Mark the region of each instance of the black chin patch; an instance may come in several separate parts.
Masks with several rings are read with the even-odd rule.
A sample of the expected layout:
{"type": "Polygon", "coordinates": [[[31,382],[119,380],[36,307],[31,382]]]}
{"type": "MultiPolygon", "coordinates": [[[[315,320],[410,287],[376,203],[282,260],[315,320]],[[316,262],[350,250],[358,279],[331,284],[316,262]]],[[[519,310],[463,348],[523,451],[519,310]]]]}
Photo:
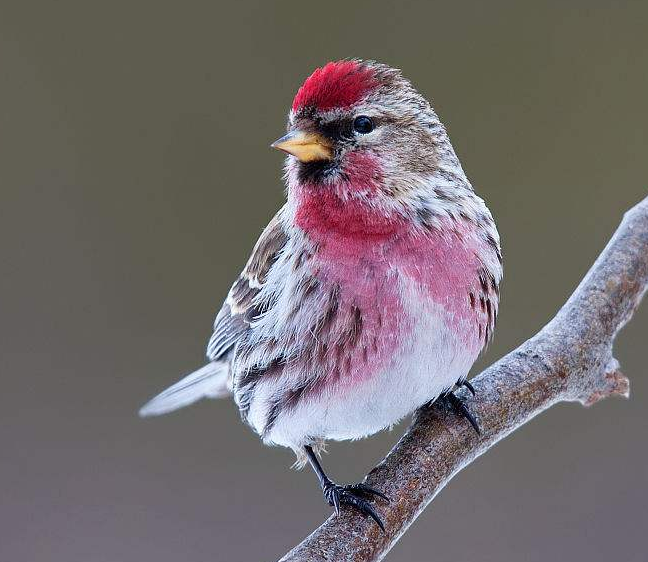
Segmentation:
{"type": "Polygon", "coordinates": [[[337,173],[339,168],[338,163],[334,160],[330,161],[322,160],[323,161],[299,162],[298,177],[300,183],[321,183],[337,173]]]}

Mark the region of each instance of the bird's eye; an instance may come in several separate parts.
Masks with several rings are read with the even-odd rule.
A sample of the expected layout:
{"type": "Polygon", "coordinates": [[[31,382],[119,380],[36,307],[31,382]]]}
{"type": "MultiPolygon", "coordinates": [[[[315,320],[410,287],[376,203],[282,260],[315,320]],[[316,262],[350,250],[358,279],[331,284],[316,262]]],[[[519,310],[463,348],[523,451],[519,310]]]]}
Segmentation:
{"type": "Polygon", "coordinates": [[[369,117],[365,116],[359,116],[354,119],[353,125],[354,131],[360,134],[366,134],[371,132],[374,128],[373,121],[369,117]]]}

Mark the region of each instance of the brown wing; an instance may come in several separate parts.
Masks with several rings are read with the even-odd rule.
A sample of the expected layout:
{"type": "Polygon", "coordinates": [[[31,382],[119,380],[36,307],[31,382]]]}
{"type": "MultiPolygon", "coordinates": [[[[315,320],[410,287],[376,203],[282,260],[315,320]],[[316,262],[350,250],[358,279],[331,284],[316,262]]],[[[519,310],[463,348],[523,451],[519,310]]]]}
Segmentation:
{"type": "Polygon", "coordinates": [[[287,235],[279,218],[281,209],[263,231],[252,252],[251,256],[241,274],[231,288],[225,301],[214,322],[214,331],[210,339],[207,349],[207,356],[212,361],[220,359],[230,351],[239,339],[248,329],[251,319],[258,314],[254,304],[254,298],[259,292],[266,280],[268,273],[287,241],[287,235]]]}

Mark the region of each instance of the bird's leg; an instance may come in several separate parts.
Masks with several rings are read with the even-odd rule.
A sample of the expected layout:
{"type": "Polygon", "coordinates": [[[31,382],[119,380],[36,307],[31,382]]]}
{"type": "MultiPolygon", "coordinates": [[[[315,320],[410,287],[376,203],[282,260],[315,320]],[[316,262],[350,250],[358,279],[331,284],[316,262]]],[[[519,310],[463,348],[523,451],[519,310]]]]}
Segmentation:
{"type": "Polygon", "coordinates": [[[346,504],[354,507],[366,516],[370,516],[376,522],[383,532],[385,531],[384,525],[378,514],[366,498],[377,496],[387,501],[389,501],[386,495],[363,483],[342,486],[331,481],[325,473],[311,446],[305,446],[304,448],[310,464],[317,476],[325,499],[329,504],[335,508],[336,514],[339,514],[341,504],[346,504]]]}
{"type": "MultiPolygon", "coordinates": [[[[449,390],[440,396],[446,400],[457,414],[467,419],[477,434],[480,435],[481,431],[478,423],[475,417],[466,406],[462,399],[456,396],[452,390],[449,390]]],[[[467,387],[474,395],[474,389],[471,384],[466,381],[460,384],[467,387]]]]}

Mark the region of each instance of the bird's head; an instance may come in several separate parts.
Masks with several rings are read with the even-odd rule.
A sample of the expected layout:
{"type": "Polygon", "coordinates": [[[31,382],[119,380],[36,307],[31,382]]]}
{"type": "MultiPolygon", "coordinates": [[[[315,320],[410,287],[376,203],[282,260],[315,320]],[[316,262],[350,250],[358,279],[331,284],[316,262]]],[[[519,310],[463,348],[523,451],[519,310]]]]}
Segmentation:
{"type": "Polygon", "coordinates": [[[443,126],[429,104],[401,74],[399,70],[372,61],[344,60],[329,63],[313,72],[297,92],[289,116],[287,134],[273,143],[273,147],[288,153],[287,172],[289,185],[304,185],[336,188],[341,196],[367,196],[403,203],[412,198],[420,198],[422,191],[429,188],[429,178],[442,168],[457,169],[463,174],[450,145],[443,126]]]}

